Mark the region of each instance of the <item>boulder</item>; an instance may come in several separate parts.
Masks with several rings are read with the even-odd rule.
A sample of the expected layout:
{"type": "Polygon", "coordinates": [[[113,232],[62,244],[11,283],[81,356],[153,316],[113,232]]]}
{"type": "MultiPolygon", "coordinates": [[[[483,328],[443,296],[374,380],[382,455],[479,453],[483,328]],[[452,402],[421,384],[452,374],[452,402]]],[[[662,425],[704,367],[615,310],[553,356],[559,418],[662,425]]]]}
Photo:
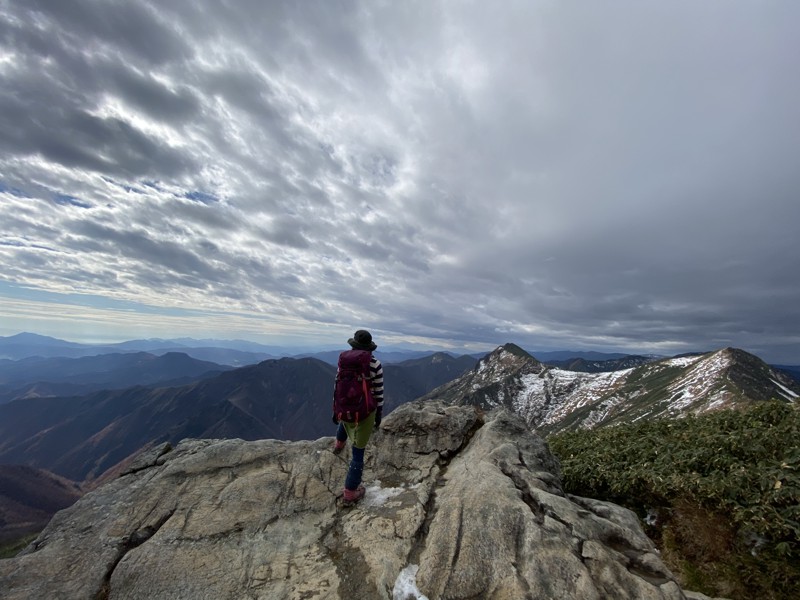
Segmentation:
{"type": "Polygon", "coordinates": [[[0,561],[0,598],[7,600],[38,598],[137,600],[141,599],[190,600],[230,598],[267,599],[453,599],[683,599],[687,598],[630,511],[610,503],[567,495],[561,489],[558,463],[542,439],[528,429],[523,421],[502,408],[486,415],[473,406],[447,406],[431,401],[405,404],[388,416],[368,446],[364,477],[367,494],[354,508],[342,505],[341,491],[350,457],[331,453],[332,438],[309,441],[184,440],[168,453],[162,448],[116,479],[100,487],[56,515],[42,534],[18,557],[0,561]]]}

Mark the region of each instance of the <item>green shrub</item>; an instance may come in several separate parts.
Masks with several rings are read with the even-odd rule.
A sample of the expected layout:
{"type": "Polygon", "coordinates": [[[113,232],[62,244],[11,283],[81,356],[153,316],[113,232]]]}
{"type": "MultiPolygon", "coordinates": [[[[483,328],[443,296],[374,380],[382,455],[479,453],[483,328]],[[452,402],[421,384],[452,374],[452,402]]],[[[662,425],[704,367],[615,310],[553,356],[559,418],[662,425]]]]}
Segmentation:
{"type": "Polygon", "coordinates": [[[709,594],[748,598],[794,598],[800,581],[800,410],[781,401],[760,402],[747,409],[720,411],[697,417],[655,420],[618,426],[561,433],[547,438],[552,451],[561,459],[564,487],[570,493],[609,500],[631,508],[643,517],[647,514],[658,515],[657,525],[645,528],[661,549],[670,567],[682,576],[684,584],[709,594]]]}
{"type": "Polygon", "coordinates": [[[21,538],[15,540],[11,540],[0,543],[0,559],[11,558],[15,556],[36,538],[39,534],[29,534],[21,538]]]}

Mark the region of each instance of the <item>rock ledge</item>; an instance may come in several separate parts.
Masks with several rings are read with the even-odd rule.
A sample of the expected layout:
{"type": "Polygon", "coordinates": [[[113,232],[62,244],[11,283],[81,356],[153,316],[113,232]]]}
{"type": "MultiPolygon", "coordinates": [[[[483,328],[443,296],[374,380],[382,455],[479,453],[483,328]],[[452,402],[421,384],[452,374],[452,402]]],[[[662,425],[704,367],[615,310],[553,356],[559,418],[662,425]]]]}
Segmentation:
{"type": "Polygon", "coordinates": [[[74,506],[57,514],[42,535],[20,556],[0,562],[0,598],[13,600],[33,598],[158,599],[312,599],[343,598],[407,600],[397,579],[413,565],[418,589],[431,600],[473,598],[500,599],[683,599],[689,597],[680,588],[631,512],[611,503],[565,495],[561,489],[558,464],[541,439],[529,431],[522,420],[503,410],[484,415],[475,407],[449,407],[433,402],[405,404],[388,416],[368,447],[365,474],[368,495],[356,508],[343,509],[338,501],[349,457],[330,453],[332,437],[309,442],[218,440],[185,440],[168,453],[161,447],[119,478],[82,497],[74,506]]]}

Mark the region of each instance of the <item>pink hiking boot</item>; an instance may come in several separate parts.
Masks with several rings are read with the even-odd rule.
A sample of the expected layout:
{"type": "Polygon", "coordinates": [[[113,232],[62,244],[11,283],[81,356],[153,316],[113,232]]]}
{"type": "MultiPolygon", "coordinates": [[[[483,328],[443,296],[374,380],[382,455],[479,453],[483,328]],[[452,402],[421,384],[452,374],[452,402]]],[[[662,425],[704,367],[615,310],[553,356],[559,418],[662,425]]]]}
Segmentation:
{"type": "Polygon", "coordinates": [[[336,438],[334,445],[332,449],[333,454],[337,454],[341,453],[345,446],[345,441],[341,441],[337,439],[336,438]]]}
{"type": "Polygon", "coordinates": [[[343,498],[344,502],[349,503],[354,503],[361,499],[365,494],[365,488],[362,484],[355,490],[350,490],[344,487],[343,494],[343,498]]]}

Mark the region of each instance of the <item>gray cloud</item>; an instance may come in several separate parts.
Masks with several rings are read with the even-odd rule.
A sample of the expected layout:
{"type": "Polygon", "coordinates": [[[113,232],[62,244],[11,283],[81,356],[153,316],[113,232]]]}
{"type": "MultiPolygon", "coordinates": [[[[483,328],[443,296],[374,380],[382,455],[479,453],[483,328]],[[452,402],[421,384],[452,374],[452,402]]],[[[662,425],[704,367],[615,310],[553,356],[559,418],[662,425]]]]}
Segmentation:
{"type": "Polygon", "coordinates": [[[150,116],[169,122],[182,122],[197,117],[200,105],[198,100],[190,89],[185,86],[178,90],[172,90],[150,77],[135,72],[120,70],[116,70],[109,74],[117,92],[133,105],[150,116]]]}
{"type": "Polygon", "coordinates": [[[86,0],[73,1],[68,4],[54,0],[33,0],[17,8],[19,17],[25,21],[43,23],[54,28],[59,37],[67,38],[90,47],[93,41],[99,42],[118,52],[123,59],[141,61],[154,66],[187,57],[192,54],[191,45],[179,37],[173,27],[159,19],[156,10],[144,3],[138,2],[86,0]]]}
{"type": "Polygon", "coordinates": [[[359,323],[388,338],[424,338],[456,347],[516,341],[531,349],[578,347],[667,353],[734,345],[760,352],[769,360],[798,361],[800,286],[797,277],[800,170],[800,78],[795,63],[800,8],[790,1],[758,5],[746,2],[645,4],[629,2],[483,5],[479,3],[263,2],[214,3],[82,2],[4,3],[0,23],[0,210],[5,226],[0,246],[0,276],[9,283],[60,293],[75,291],[168,310],[176,307],[291,319],[322,335],[359,323]]]}

